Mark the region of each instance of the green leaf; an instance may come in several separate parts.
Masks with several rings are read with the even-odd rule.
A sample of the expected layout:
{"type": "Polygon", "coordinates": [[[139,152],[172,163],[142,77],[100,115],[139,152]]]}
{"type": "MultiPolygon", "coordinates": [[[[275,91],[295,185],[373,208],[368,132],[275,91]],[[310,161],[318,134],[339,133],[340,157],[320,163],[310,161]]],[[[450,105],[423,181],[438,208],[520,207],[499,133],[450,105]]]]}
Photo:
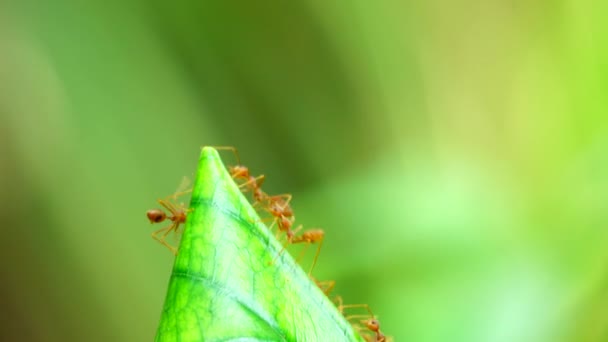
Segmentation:
{"type": "Polygon", "coordinates": [[[356,333],[331,302],[287,252],[272,263],[282,246],[264,224],[224,167],[216,150],[206,146],[202,151],[192,193],[190,209],[170,280],[166,299],[155,341],[362,341],[361,336],[356,333]]]}

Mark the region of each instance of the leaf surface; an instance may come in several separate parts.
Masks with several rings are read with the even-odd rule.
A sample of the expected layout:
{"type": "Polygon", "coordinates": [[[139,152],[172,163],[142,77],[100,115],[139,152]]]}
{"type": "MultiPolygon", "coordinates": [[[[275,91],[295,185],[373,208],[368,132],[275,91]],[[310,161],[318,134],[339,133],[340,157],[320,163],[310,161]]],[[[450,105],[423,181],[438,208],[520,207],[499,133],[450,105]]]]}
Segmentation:
{"type": "Polygon", "coordinates": [[[166,299],[155,341],[359,341],[363,340],[289,254],[285,253],[273,263],[282,246],[264,224],[226,170],[216,150],[205,146],[202,151],[192,193],[190,209],[170,280],[166,299]]]}

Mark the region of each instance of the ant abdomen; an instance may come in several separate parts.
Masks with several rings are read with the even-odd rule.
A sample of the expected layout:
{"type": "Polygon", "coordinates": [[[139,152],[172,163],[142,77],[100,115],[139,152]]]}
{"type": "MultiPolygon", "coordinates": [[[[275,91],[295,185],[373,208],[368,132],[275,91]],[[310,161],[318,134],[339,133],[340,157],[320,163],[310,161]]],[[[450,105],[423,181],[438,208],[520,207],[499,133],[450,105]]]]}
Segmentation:
{"type": "Polygon", "coordinates": [[[166,215],[165,212],[159,209],[150,209],[152,210],[148,210],[146,214],[151,223],[158,223],[162,222],[166,219],[166,215]]]}

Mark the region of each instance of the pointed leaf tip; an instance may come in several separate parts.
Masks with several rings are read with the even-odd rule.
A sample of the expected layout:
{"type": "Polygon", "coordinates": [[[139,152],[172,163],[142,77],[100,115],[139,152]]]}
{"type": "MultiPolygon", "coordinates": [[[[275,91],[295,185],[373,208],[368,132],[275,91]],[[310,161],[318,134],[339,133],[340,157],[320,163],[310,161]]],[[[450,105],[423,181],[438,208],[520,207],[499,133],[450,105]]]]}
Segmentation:
{"type": "Polygon", "coordinates": [[[155,341],[223,341],[237,339],[256,341],[362,341],[361,336],[355,333],[349,324],[288,253],[284,253],[273,263],[282,246],[263,223],[256,212],[230,176],[214,148],[203,147],[193,187],[190,209],[170,280],[164,307],[155,341]]]}

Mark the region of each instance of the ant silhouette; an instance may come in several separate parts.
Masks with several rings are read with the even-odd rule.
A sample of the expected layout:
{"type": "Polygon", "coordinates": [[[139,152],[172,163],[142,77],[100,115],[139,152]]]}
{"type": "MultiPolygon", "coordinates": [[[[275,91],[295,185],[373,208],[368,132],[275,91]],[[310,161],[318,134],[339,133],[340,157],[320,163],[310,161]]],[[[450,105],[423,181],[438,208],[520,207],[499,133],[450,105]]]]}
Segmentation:
{"type": "Polygon", "coordinates": [[[353,319],[367,318],[359,321],[359,323],[362,323],[366,329],[373,333],[373,335],[361,331],[363,328],[357,323],[353,324],[353,326],[364,338],[368,342],[391,342],[392,338],[385,336],[380,330],[380,323],[367,304],[352,304],[344,305],[341,297],[337,296],[335,300],[339,312],[344,315],[346,309],[361,308],[366,309],[370,316],[358,314],[356,315],[345,315],[346,320],[350,322],[353,319]]]}
{"type": "Polygon", "coordinates": [[[169,199],[171,198],[174,200],[179,196],[192,191],[193,190],[185,190],[187,191],[178,192],[164,199],[159,199],[158,203],[171,213],[167,215],[164,210],[156,208],[148,210],[146,214],[151,224],[163,222],[168,219],[172,222],[169,226],[154,231],[151,235],[153,238],[165,246],[175,255],[177,255],[177,249],[169,244],[166,240],[167,235],[171,232],[177,232],[180,225],[186,222],[187,214],[190,210],[185,208],[183,204],[177,205],[173,204],[169,199]]]}

